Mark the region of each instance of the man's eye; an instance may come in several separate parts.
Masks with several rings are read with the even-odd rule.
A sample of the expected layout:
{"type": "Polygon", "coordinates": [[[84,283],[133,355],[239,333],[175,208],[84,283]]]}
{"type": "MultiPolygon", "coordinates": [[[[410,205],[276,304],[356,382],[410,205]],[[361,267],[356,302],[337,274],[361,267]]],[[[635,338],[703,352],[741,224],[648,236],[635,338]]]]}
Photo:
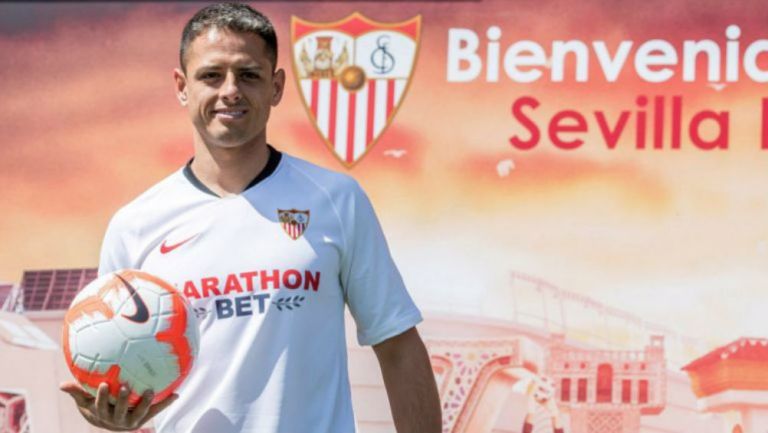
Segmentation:
{"type": "Polygon", "coordinates": [[[208,73],[203,73],[200,77],[201,79],[206,80],[210,79],[214,79],[218,77],[218,74],[213,72],[206,72],[208,73]]]}
{"type": "Polygon", "coordinates": [[[250,72],[246,72],[242,74],[242,77],[248,79],[256,79],[260,78],[258,74],[256,73],[250,72]]]}

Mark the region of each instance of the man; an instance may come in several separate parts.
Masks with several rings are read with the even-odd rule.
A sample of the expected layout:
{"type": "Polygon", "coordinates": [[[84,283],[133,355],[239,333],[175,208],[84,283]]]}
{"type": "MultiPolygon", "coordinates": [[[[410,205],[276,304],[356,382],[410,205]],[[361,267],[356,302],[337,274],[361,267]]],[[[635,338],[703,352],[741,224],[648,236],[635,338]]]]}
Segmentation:
{"type": "Polygon", "coordinates": [[[116,213],[105,235],[99,274],[123,268],[140,268],[168,280],[182,290],[200,316],[201,344],[195,367],[174,398],[152,405],[150,391],[134,409],[127,408],[128,389],[121,389],[115,406],[108,404],[108,388],[102,384],[94,400],[73,382],[62,385],[90,423],[116,432],[135,429],[153,417],[159,433],[354,432],[344,333],[344,307],[348,306],[356,322],[358,342],[375,348],[398,433],[440,432],[440,406],[427,352],[414,327],[422,317],[412,302],[393,263],[370,202],[355,181],[277,151],[267,144],[266,127],[271,108],[279,104],[285,85],[285,71],[276,68],[277,42],[273,27],[266,17],[243,4],[217,4],[200,10],[184,28],[180,50],[181,68],[174,71],[177,96],[193,123],[194,158],[185,167],[153,187],[116,213]]]}

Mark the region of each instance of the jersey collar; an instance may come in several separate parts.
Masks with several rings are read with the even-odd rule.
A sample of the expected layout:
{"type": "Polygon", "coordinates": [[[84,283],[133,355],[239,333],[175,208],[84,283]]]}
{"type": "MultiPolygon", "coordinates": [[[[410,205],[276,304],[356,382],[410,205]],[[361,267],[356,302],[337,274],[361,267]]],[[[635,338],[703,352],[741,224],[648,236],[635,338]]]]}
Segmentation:
{"type": "MultiPolygon", "coordinates": [[[[243,192],[256,185],[271,175],[276,169],[282,158],[282,153],[273,148],[271,145],[268,145],[269,153],[268,161],[265,166],[261,171],[245,188],[243,192]]],[[[194,158],[191,158],[183,168],[183,173],[187,180],[196,188],[203,192],[220,198],[221,197],[206,186],[196,177],[191,168],[191,164],[194,158]]]]}

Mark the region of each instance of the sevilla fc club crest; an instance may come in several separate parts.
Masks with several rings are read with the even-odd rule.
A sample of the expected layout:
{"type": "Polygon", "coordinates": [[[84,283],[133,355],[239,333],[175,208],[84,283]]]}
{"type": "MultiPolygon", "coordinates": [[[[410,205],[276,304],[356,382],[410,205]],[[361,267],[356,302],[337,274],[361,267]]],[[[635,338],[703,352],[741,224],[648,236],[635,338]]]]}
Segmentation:
{"type": "Polygon", "coordinates": [[[294,71],[305,106],[317,130],[339,161],[349,169],[370,150],[392,121],[397,110],[404,97],[413,72],[420,39],[421,16],[397,23],[378,23],[357,12],[340,21],[329,23],[315,23],[292,17],[291,33],[294,71]]]}
{"type": "Polygon", "coordinates": [[[306,230],[309,223],[310,210],[302,211],[294,209],[288,210],[284,210],[278,209],[279,222],[284,230],[293,240],[297,240],[306,230]]]}

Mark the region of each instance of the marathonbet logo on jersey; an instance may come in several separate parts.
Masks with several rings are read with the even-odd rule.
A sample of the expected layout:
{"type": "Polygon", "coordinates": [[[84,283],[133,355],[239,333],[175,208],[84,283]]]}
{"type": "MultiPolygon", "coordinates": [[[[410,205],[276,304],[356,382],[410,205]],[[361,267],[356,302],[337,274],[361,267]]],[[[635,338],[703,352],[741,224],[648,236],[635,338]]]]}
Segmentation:
{"type": "Polygon", "coordinates": [[[331,151],[345,167],[350,168],[364,157],[382,135],[391,122],[406,93],[414,68],[420,40],[421,15],[399,23],[383,23],[374,21],[357,12],[339,21],[328,23],[315,23],[293,16],[291,30],[294,73],[309,117],[331,151]]]}

